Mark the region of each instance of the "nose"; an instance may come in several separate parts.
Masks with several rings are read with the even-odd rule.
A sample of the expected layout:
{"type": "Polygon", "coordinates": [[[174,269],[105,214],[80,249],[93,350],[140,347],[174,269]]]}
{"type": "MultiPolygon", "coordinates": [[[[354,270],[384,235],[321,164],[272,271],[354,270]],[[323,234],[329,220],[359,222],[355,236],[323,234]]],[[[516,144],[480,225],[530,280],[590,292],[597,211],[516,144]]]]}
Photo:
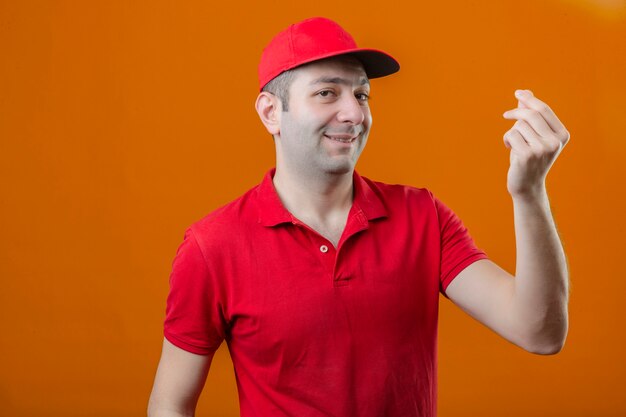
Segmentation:
{"type": "Polygon", "coordinates": [[[341,122],[356,125],[362,124],[365,119],[365,113],[367,110],[366,108],[357,98],[350,94],[351,95],[345,95],[340,102],[340,106],[339,111],[337,115],[337,119],[341,122]]]}

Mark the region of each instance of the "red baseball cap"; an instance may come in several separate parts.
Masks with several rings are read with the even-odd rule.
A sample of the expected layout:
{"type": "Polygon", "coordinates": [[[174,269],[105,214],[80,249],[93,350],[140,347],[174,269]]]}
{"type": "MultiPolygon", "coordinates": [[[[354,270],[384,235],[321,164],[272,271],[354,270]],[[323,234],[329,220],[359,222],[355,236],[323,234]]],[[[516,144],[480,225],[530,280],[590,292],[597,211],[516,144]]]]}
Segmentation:
{"type": "Polygon", "coordinates": [[[313,17],[291,25],[286,29],[277,34],[264,49],[261,58],[258,69],[260,90],[270,81],[283,72],[313,61],[340,55],[352,55],[361,62],[368,77],[373,78],[381,77],[392,74],[398,71],[400,67],[398,62],[387,53],[373,49],[358,48],[352,36],[334,21],[321,17],[313,17]]]}

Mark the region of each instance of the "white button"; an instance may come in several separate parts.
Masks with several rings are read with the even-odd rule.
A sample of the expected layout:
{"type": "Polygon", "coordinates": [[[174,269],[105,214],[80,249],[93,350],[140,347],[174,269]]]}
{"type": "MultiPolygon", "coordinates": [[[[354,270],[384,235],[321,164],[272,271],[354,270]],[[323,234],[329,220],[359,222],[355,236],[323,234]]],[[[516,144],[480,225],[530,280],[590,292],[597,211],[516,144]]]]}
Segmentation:
{"type": "Polygon", "coordinates": [[[321,247],[320,245],[320,250],[322,253],[326,253],[328,251],[328,247],[326,245],[322,245],[321,247]]]}

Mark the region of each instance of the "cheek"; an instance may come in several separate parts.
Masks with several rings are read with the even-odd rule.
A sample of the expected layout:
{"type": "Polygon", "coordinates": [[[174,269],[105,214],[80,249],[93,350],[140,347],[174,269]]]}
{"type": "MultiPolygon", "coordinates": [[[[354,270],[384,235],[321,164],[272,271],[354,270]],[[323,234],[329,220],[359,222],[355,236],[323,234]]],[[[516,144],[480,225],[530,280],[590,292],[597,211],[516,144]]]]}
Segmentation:
{"type": "Polygon", "coordinates": [[[285,124],[287,128],[291,131],[304,131],[309,130],[320,124],[319,123],[319,116],[314,109],[309,109],[306,111],[289,111],[287,116],[285,119],[285,124]]]}
{"type": "Polygon", "coordinates": [[[367,126],[368,130],[371,126],[373,122],[373,120],[370,112],[368,107],[368,109],[365,115],[365,119],[364,124],[367,126]]]}

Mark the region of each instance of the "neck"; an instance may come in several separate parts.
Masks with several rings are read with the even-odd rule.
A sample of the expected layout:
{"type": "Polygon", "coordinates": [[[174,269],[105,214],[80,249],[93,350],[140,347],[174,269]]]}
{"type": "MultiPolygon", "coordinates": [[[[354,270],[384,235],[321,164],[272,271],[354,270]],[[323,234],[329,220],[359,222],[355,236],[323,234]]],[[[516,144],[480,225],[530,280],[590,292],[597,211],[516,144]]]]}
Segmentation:
{"type": "Polygon", "coordinates": [[[353,194],[353,173],[339,174],[320,174],[314,177],[308,176],[299,176],[295,174],[286,172],[277,167],[273,180],[274,185],[281,200],[287,209],[297,217],[297,213],[304,213],[322,219],[327,215],[338,210],[349,210],[352,204],[353,194]]]}
{"type": "Polygon", "coordinates": [[[343,174],[320,174],[316,176],[305,176],[283,170],[278,165],[273,180],[277,193],[285,208],[293,215],[328,239],[336,246],[343,230],[353,201],[353,171],[343,174]]]}

